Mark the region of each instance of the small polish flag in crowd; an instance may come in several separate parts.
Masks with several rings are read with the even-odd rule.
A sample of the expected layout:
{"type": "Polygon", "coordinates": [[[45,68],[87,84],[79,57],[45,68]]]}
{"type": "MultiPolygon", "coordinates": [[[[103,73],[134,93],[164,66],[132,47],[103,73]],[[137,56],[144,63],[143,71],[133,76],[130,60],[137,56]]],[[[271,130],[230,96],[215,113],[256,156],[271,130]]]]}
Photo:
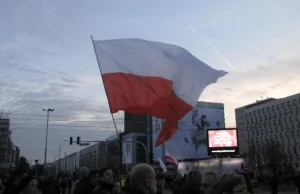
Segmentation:
{"type": "Polygon", "coordinates": [[[167,171],[168,171],[166,166],[162,160],[158,157],[158,159],[160,166],[162,169],[165,174],[167,171]]]}
{"type": "Polygon", "coordinates": [[[167,151],[166,150],[164,157],[164,161],[170,163],[175,164],[173,165],[178,165],[178,161],[167,151]]]}

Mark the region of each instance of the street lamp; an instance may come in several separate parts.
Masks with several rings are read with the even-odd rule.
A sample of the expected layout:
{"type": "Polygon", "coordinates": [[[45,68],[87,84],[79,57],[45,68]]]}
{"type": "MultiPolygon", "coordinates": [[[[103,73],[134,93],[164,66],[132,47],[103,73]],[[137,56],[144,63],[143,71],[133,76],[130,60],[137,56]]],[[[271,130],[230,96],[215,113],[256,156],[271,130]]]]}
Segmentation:
{"type": "Polygon", "coordinates": [[[48,135],[49,121],[49,113],[54,111],[55,110],[50,108],[48,109],[43,109],[43,111],[47,111],[47,120],[46,135],[46,139],[45,148],[44,163],[44,168],[46,168],[47,154],[47,149],[48,135]]]}
{"type": "Polygon", "coordinates": [[[39,160],[37,158],[35,161],[36,175],[36,179],[38,176],[38,164],[39,160]]]}
{"type": "Polygon", "coordinates": [[[69,141],[67,140],[62,140],[60,141],[59,154],[59,169],[58,167],[59,171],[60,173],[61,167],[61,142],[69,141]]]}

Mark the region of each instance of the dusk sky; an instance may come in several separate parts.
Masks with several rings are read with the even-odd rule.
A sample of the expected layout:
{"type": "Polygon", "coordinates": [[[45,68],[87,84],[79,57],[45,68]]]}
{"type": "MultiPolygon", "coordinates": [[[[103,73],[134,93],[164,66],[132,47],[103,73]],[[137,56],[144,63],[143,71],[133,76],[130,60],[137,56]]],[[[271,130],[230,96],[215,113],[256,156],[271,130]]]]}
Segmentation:
{"type": "MultiPolygon", "coordinates": [[[[199,100],[224,103],[226,127],[235,127],[234,109],[263,98],[272,97],[279,98],[298,93],[300,89],[300,1],[293,0],[209,1],[154,0],[150,1],[140,0],[107,1],[101,0],[86,1],[78,0],[22,0],[0,0],[0,111],[8,113],[11,120],[12,138],[15,144],[21,148],[21,154],[30,160],[39,159],[43,161],[45,145],[46,113],[42,109],[55,108],[50,117],[48,148],[48,162],[58,159],[59,142],[70,137],[82,136],[82,140],[102,140],[115,133],[90,36],[97,40],[120,38],[139,38],[175,44],[183,47],[213,68],[228,71],[228,75],[219,79],[217,84],[211,85],[204,91],[199,100]]],[[[62,142],[62,156],[83,148],[62,142]]],[[[123,116],[119,113],[116,117],[117,126],[122,130],[123,116]]]]}

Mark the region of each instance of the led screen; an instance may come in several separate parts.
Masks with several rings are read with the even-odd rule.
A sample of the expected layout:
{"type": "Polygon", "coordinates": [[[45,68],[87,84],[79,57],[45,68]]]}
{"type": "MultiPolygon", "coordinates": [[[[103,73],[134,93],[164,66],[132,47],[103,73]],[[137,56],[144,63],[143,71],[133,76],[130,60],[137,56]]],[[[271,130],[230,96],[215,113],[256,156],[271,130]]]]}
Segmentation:
{"type": "Polygon", "coordinates": [[[237,137],[237,133],[236,129],[225,129],[223,130],[209,130],[208,132],[209,148],[215,148],[232,147],[236,147],[238,146],[237,137]]]}

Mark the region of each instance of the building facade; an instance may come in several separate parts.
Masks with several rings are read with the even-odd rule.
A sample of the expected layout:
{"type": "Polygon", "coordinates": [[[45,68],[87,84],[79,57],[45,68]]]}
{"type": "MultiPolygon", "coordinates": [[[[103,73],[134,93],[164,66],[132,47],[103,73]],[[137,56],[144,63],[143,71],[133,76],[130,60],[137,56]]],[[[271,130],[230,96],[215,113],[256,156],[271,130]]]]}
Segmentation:
{"type": "MultiPolygon", "coordinates": [[[[126,112],[124,112],[124,133],[121,133],[122,137],[119,139],[125,139],[130,136],[132,136],[134,141],[139,141],[143,143],[143,145],[145,145],[147,149],[147,157],[145,154],[145,150],[143,146],[139,143],[135,145],[136,144],[133,144],[136,149],[134,151],[136,154],[133,155],[134,158],[133,163],[138,162],[145,162],[145,158],[148,157],[150,158],[150,162],[152,162],[152,159],[151,154],[153,151],[153,143],[152,139],[153,137],[152,133],[153,123],[153,118],[151,115],[147,114],[133,114],[126,112]],[[127,134],[132,134],[130,135],[127,134]]],[[[126,144],[131,144],[129,143],[131,142],[127,142],[126,144]]],[[[121,145],[125,144],[124,142],[121,145]]]]}
{"type": "MultiPolygon", "coordinates": [[[[113,135],[115,136],[108,137],[106,140],[106,151],[107,155],[106,162],[107,160],[107,165],[113,169],[118,170],[120,166],[120,154],[119,143],[118,139],[119,139],[118,135],[113,135]]],[[[120,136],[122,134],[121,132],[120,136]]]]}
{"type": "Polygon", "coordinates": [[[47,175],[50,177],[55,177],[58,172],[57,173],[56,167],[56,163],[54,162],[50,163],[47,163],[47,175]]]}
{"type": "Polygon", "coordinates": [[[69,155],[67,155],[64,159],[64,172],[68,173],[70,174],[79,169],[80,165],[79,164],[80,152],[77,152],[73,153],[69,155]]]}
{"type": "Polygon", "coordinates": [[[294,168],[299,170],[300,158],[300,93],[288,97],[279,99],[271,98],[264,100],[257,101],[256,103],[251,104],[235,109],[236,121],[236,125],[238,129],[239,145],[240,153],[248,154],[251,145],[258,151],[263,144],[271,140],[277,142],[280,146],[281,151],[288,155],[284,165],[287,166],[293,166],[294,168]]]}
{"type": "Polygon", "coordinates": [[[124,112],[124,132],[127,133],[135,132],[136,133],[149,133],[151,128],[152,117],[147,114],[133,114],[126,112],[124,112]]]}
{"type": "Polygon", "coordinates": [[[100,169],[106,166],[106,156],[107,158],[106,149],[106,143],[107,142],[103,141],[90,146],[81,150],[79,153],[80,154],[79,159],[80,167],[86,167],[90,169],[100,169]]]}
{"type": "Polygon", "coordinates": [[[65,158],[62,158],[54,162],[55,168],[55,173],[58,174],[60,172],[64,172],[65,170],[65,160],[66,162],[65,158]]]}
{"type": "Polygon", "coordinates": [[[20,152],[19,148],[13,144],[11,138],[10,121],[8,117],[4,115],[0,115],[0,174],[8,174],[15,166],[18,161],[18,159],[20,152]]]}
{"type": "Polygon", "coordinates": [[[157,139],[164,125],[164,120],[157,118],[153,117],[152,139],[153,161],[158,161],[158,158],[163,158],[166,150],[172,155],[172,156],[178,160],[195,159],[199,160],[209,158],[207,143],[208,143],[208,129],[216,129],[225,128],[225,123],[224,104],[211,102],[198,101],[196,105],[182,118],[178,122],[178,129],[174,135],[167,141],[163,145],[156,146],[157,139]]]}

